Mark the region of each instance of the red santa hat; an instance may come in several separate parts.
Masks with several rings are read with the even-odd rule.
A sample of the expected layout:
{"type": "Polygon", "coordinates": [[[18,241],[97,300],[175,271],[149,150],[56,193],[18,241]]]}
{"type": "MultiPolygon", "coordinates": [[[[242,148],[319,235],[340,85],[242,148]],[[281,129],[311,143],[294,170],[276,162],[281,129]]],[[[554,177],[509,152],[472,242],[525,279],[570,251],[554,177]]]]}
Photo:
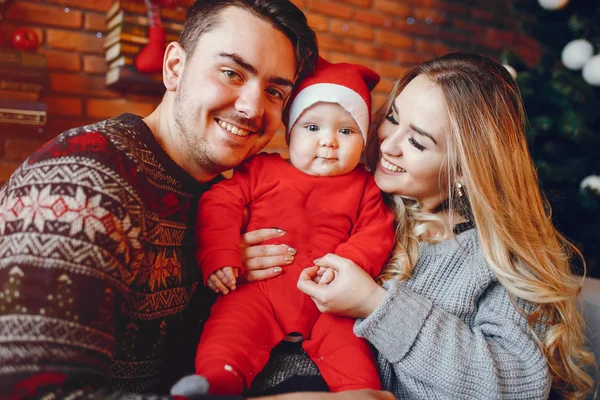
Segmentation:
{"type": "Polygon", "coordinates": [[[370,92],[380,79],[378,74],[365,66],[347,63],[331,63],[320,57],[317,66],[313,74],[302,80],[294,90],[287,104],[284,116],[284,122],[286,126],[286,140],[289,144],[290,131],[301,114],[308,108],[318,102],[335,103],[343,107],[355,120],[366,142],[367,134],[369,129],[371,113],[371,99],[370,92]]]}

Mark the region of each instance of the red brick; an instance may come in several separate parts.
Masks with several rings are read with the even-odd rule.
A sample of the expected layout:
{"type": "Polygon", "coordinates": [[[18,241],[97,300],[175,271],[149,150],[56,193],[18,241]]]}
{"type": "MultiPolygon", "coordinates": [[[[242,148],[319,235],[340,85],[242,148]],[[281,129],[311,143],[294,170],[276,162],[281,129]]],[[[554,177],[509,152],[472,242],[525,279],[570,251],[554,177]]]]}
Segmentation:
{"type": "Polygon", "coordinates": [[[8,19],[27,22],[37,24],[58,26],[68,28],[80,28],[82,25],[82,13],[79,11],[71,11],[67,14],[62,7],[50,6],[40,4],[30,3],[22,1],[16,1],[10,8],[7,14],[8,19]]]}
{"type": "Polygon", "coordinates": [[[53,90],[60,93],[83,94],[89,96],[112,97],[120,97],[120,93],[109,90],[105,87],[105,76],[89,76],[81,74],[50,73],[50,85],[53,90]]]}
{"type": "Polygon", "coordinates": [[[397,47],[398,48],[407,48],[412,47],[413,40],[410,36],[403,35],[390,31],[386,31],[378,30],[376,33],[375,41],[380,44],[385,44],[397,47]]]}
{"type": "Polygon", "coordinates": [[[31,140],[15,139],[11,138],[6,140],[4,145],[5,155],[4,159],[7,161],[12,161],[20,163],[24,161],[28,157],[35,151],[41,147],[46,141],[44,140],[31,140]]]}
{"type": "Polygon", "coordinates": [[[21,163],[9,162],[0,162],[0,185],[7,181],[20,164],[21,163]]]}
{"type": "Polygon", "coordinates": [[[396,25],[397,31],[401,32],[405,35],[411,37],[420,36],[418,37],[436,38],[439,32],[440,26],[432,24],[426,24],[422,19],[412,24],[409,24],[403,21],[396,22],[395,27],[396,25]]]}
{"type": "Polygon", "coordinates": [[[444,13],[436,12],[435,10],[424,8],[416,8],[414,11],[414,16],[418,22],[425,22],[430,21],[432,25],[441,25],[446,23],[448,19],[444,13]]]}
{"type": "Polygon", "coordinates": [[[350,52],[352,49],[352,43],[346,39],[334,37],[328,34],[322,33],[317,34],[318,37],[319,49],[338,51],[345,52],[350,52]]]}
{"type": "Polygon", "coordinates": [[[417,53],[423,53],[428,54],[432,56],[442,55],[452,50],[448,45],[442,43],[436,42],[430,42],[422,40],[415,40],[417,53]]]}
{"type": "Polygon", "coordinates": [[[377,63],[375,69],[381,76],[393,79],[397,79],[401,77],[405,72],[407,68],[400,66],[387,63],[377,63]]]}
{"type": "Polygon", "coordinates": [[[122,113],[128,112],[143,116],[148,116],[155,108],[154,104],[136,102],[132,102],[125,99],[107,100],[94,99],[92,100],[88,100],[86,106],[86,115],[95,118],[108,118],[116,116],[122,113]]]}
{"type": "Polygon", "coordinates": [[[355,8],[331,1],[325,0],[309,0],[308,6],[311,11],[319,12],[319,13],[331,16],[345,18],[351,18],[354,14],[354,9],[355,8]]]}
{"type": "Polygon", "coordinates": [[[481,37],[484,33],[484,28],[478,25],[471,22],[463,21],[465,20],[453,19],[452,24],[455,28],[460,30],[465,31],[470,34],[471,37],[481,37]]]}
{"type": "Polygon", "coordinates": [[[491,13],[480,9],[473,8],[470,12],[473,19],[480,21],[484,21],[484,22],[493,20],[495,16],[491,13]]]}
{"type": "Polygon", "coordinates": [[[368,43],[356,42],[354,45],[354,52],[358,55],[364,56],[381,60],[391,61],[394,60],[396,52],[392,48],[374,45],[368,43]]]}
{"type": "Polygon", "coordinates": [[[46,62],[48,70],[60,70],[76,72],[81,71],[81,57],[79,53],[61,51],[42,48],[39,52],[46,54],[46,62]]]}
{"type": "Polygon", "coordinates": [[[342,53],[332,52],[332,53],[329,59],[331,62],[338,63],[343,63],[341,62],[349,63],[360,64],[368,67],[375,70],[375,66],[373,60],[367,59],[369,58],[357,57],[349,53],[342,53]]]}
{"type": "Polygon", "coordinates": [[[441,2],[435,6],[436,10],[442,12],[454,14],[464,16],[462,15],[467,15],[469,11],[469,8],[465,6],[457,4],[453,4],[444,2],[441,2]]]}
{"type": "Polygon", "coordinates": [[[435,36],[439,39],[443,41],[453,42],[464,43],[468,42],[469,38],[466,34],[460,33],[453,31],[441,31],[435,36]]]}
{"type": "Polygon", "coordinates": [[[83,60],[84,72],[94,74],[102,74],[106,73],[107,65],[104,56],[83,55],[83,60]]]}
{"type": "Polygon", "coordinates": [[[87,12],[84,17],[84,29],[87,30],[95,32],[93,33],[100,32],[104,32],[106,29],[106,22],[104,14],[87,12]]]}
{"type": "Polygon", "coordinates": [[[349,3],[359,7],[370,7],[372,2],[371,0],[344,0],[345,3],[349,3]]]}
{"type": "Polygon", "coordinates": [[[82,114],[82,104],[81,99],[77,98],[70,97],[52,96],[46,96],[41,99],[47,104],[47,114],[50,116],[78,116],[82,114]]]}
{"type": "Polygon", "coordinates": [[[355,14],[354,21],[365,23],[374,26],[378,26],[387,28],[391,28],[393,25],[392,19],[388,16],[376,14],[371,12],[364,11],[360,11],[355,14]]]}
{"type": "Polygon", "coordinates": [[[330,19],[330,31],[333,33],[364,40],[372,40],[374,35],[373,30],[370,26],[364,24],[351,22],[337,19],[330,19]]]}
{"type": "Polygon", "coordinates": [[[407,66],[412,66],[417,65],[430,58],[426,56],[417,52],[397,52],[397,58],[400,64],[407,66]]]}
{"type": "Polygon", "coordinates": [[[329,23],[329,19],[325,16],[318,14],[309,12],[305,12],[309,26],[316,31],[327,31],[329,23]]]}
{"type": "Polygon", "coordinates": [[[402,3],[405,4],[422,7],[431,8],[432,8],[432,0],[402,0],[402,3]]]}
{"type": "Polygon", "coordinates": [[[374,88],[373,92],[376,93],[387,95],[391,92],[395,84],[395,83],[399,77],[395,78],[382,78],[376,87],[374,88]]]}
{"type": "Polygon", "coordinates": [[[68,7],[70,9],[86,9],[104,12],[106,12],[114,0],[92,0],[94,1],[86,0],[85,1],[79,0],[47,0],[51,3],[55,3],[60,5],[64,7],[68,7]]]}
{"type": "Polygon", "coordinates": [[[104,54],[103,44],[105,39],[101,38],[98,38],[95,34],[91,33],[68,31],[64,30],[48,29],[47,32],[47,42],[48,46],[58,49],[74,51],[86,53],[104,54]]]}
{"type": "Polygon", "coordinates": [[[374,0],[374,5],[375,9],[384,12],[406,17],[413,15],[413,11],[411,7],[406,6],[402,4],[396,0],[374,0]]]}

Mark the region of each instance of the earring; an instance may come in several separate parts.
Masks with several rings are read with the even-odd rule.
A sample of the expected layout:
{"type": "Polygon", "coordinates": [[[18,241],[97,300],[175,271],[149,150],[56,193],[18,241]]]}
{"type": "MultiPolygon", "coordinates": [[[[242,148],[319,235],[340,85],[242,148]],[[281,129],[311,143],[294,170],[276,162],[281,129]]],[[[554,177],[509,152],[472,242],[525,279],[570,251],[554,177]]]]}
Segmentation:
{"type": "Polygon", "coordinates": [[[463,197],[464,195],[463,187],[461,183],[460,182],[456,182],[455,186],[458,197],[463,197]]]}

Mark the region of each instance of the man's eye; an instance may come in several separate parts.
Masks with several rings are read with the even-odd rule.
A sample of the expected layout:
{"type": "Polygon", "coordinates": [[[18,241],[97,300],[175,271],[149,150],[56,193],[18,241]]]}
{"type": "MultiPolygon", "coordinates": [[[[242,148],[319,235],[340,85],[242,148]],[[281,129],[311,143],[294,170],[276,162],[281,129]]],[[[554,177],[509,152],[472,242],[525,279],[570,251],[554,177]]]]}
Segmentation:
{"type": "Polygon", "coordinates": [[[267,93],[268,93],[272,96],[282,100],[284,99],[284,94],[280,91],[275,89],[269,88],[271,89],[267,89],[267,93]]]}
{"type": "Polygon", "coordinates": [[[228,78],[232,80],[234,79],[238,79],[240,78],[239,74],[234,71],[230,70],[222,70],[223,74],[228,78]]]}

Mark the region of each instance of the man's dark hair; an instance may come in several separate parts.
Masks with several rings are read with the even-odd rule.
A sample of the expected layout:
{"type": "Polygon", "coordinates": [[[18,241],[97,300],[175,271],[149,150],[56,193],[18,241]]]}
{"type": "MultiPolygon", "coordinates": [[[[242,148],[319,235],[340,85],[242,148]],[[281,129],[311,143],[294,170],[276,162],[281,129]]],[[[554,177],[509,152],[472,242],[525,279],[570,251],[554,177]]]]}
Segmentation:
{"type": "Polygon", "coordinates": [[[187,54],[193,54],[199,37],[203,34],[215,28],[219,22],[219,13],[226,7],[233,6],[241,8],[266,21],[285,34],[291,42],[295,50],[296,76],[300,78],[313,73],[318,57],[318,47],[315,32],[308,26],[306,18],[302,11],[289,1],[285,0],[196,0],[188,10],[184,26],[179,39],[179,43],[187,54]]]}

